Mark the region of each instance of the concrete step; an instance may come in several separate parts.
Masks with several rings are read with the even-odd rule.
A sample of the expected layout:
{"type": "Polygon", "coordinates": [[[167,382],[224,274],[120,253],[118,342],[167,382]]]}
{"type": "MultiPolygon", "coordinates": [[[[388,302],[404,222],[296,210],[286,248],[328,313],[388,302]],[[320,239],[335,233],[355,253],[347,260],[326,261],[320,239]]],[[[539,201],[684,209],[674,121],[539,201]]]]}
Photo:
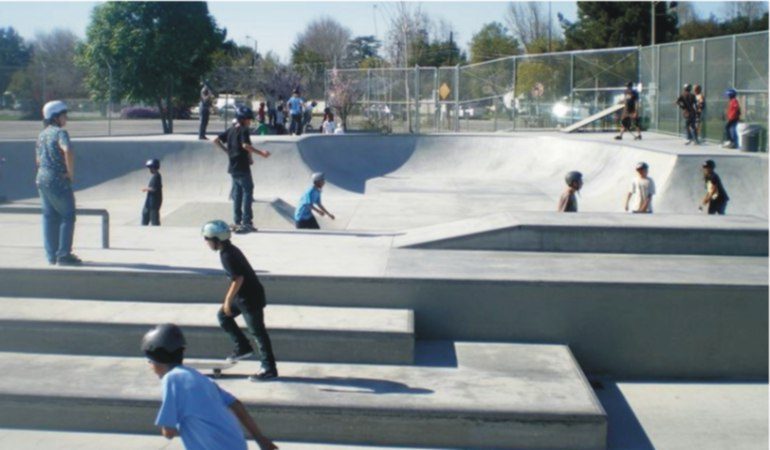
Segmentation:
{"type": "MultiPolygon", "coordinates": [[[[157,303],[0,297],[0,351],[93,355],[138,356],[139,343],[144,333],[158,323],[172,322],[182,327],[188,342],[188,356],[199,358],[221,358],[232,352],[232,343],[219,326],[216,315],[219,305],[209,304],[157,303]]],[[[412,364],[414,357],[414,319],[412,310],[388,309],[267,305],[265,319],[278,361],[300,361],[390,364],[412,364]]],[[[240,316],[237,320],[243,331],[247,330],[240,316]]]]}
{"type": "MultiPolygon", "coordinates": [[[[168,441],[159,435],[146,435],[122,433],[98,433],[54,431],[11,429],[0,429],[0,449],[49,450],[53,449],[60,450],[114,450],[185,450],[180,438],[168,441]]],[[[324,443],[303,443],[283,441],[277,441],[276,445],[282,450],[432,450],[424,447],[418,448],[353,445],[340,445],[324,443]]],[[[259,450],[257,443],[248,440],[248,449],[253,450],[259,450]]]]}
{"type": "MultiPolygon", "coordinates": [[[[293,363],[279,364],[281,378],[271,383],[253,383],[246,377],[258,369],[257,362],[242,362],[216,383],[242,400],[267,435],[276,440],[454,448],[606,449],[607,417],[567,346],[500,344],[455,343],[456,365],[451,367],[395,366],[293,363]]],[[[124,433],[157,433],[153,423],[159,404],[159,382],[142,358],[0,353],[0,364],[5,370],[0,382],[0,427],[124,433]]]]}

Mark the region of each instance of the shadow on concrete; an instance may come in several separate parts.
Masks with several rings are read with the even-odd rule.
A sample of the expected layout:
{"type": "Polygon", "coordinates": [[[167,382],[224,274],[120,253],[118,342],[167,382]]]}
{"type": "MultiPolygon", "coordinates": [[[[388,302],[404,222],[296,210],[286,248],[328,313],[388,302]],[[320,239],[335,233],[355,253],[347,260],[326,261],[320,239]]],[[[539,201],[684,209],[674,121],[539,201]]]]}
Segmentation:
{"type": "Polygon", "coordinates": [[[414,365],[425,367],[437,367],[458,368],[458,363],[453,341],[433,340],[417,340],[415,343],[415,356],[414,365]]]}
{"type": "MultiPolygon", "coordinates": [[[[136,263],[120,263],[102,262],[84,261],[82,267],[87,268],[91,267],[104,268],[122,268],[138,270],[157,271],[191,272],[192,273],[206,275],[218,275],[222,274],[222,270],[218,269],[214,269],[197,267],[173,266],[156,264],[136,263]]],[[[255,270],[256,274],[265,273],[269,273],[269,271],[259,270],[255,270]]]]}
{"type": "Polygon", "coordinates": [[[656,450],[629,404],[615,382],[610,380],[592,380],[591,384],[607,414],[608,420],[608,437],[607,441],[609,450],[656,450]]]}
{"type": "Polygon", "coordinates": [[[400,382],[379,379],[348,377],[321,377],[317,378],[309,377],[280,377],[273,382],[319,385],[321,391],[328,392],[334,392],[356,394],[375,394],[379,395],[388,394],[401,394],[420,395],[433,394],[433,390],[421,388],[414,388],[400,382]]]}

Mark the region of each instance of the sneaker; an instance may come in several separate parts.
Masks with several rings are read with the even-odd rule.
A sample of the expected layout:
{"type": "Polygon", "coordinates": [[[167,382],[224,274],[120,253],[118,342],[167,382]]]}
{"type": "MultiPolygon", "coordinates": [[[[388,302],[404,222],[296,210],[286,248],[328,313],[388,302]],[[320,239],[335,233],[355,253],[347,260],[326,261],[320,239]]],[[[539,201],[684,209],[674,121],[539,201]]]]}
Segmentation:
{"type": "Polygon", "coordinates": [[[613,138],[616,140],[622,140],[622,136],[621,135],[617,135],[613,138]]]}
{"type": "Polygon", "coordinates": [[[253,225],[249,224],[246,224],[239,226],[235,231],[236,234],[247,234],[251,232],[256,232],[257,230],[253,225]]]}
{"type": "Polygon", "coordinates": [[[690,145],[692,142],[692,140],[687,140],[684,145],[690,145]]]}
{"type": "Polygon", "coordinates": [[[82,260],[74,254],[70,254],[65,256],[57,258],[57,264],[60,266],[78,266],[82,265],[82,260]]]}
{"type": "Polygon", "coordinates": [[[637,135],[639,136],[634,137],[634,140],[642,140],[642,136],[641,135],[637,135]]]}
{"type": "Polygon", "coordinates": [[[250,357],[254,355],[253,350],[249,349],[250,350],[242,351],[236,350],[230,355],[226,359],[227,362],[230,363],[236,362],[250,357]]]}
{"type": "Polygon", "coordinates": [[[249,380],[253,382],[259,382],[274,379],[278,377],[278,372],[276,368],[269,369],[263,369],[259,372],[253,375],[249,376],[249,380]]]}

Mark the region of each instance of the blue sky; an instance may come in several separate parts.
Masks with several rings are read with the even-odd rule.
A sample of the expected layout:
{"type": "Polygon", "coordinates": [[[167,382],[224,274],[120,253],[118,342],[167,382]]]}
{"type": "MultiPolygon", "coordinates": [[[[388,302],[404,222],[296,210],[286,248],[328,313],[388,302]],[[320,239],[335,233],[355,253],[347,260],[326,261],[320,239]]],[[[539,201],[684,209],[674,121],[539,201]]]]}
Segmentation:
{"type": "MultiPolygon", "coordinates": [[[[254,45],[255,38],[261,54],[271,49],[285,62],[289,60],[290,48],[296,36],[310,21],[321,16],[330,16],[352,30],[353,36],[377,34],[382,40],[387,29],[389,13],[393,6],[383,2],[350,1],[346,2],[296,2],[292,1],[272,2],[255,2],[209,1],[209,9],[220,27],[227,28],[228,37],[243,45],[254,45]]],[[[37,32],[48,32],[55,28],[69,29],[79,36],[84,37],[92,9],[98,2],[61,2],[0,2],[0,27],[12,26],[26,39],[32,39],[37,32]]],[[[503,22],[508,2],[434,1],[420,2],[421,9],[436,19],[442,19],[452,24],[457,33],[456,40],[465,51],[473,34],[484,24],[493,21],[503,22]]],[[[725,2],[695,2],[696,13],[706,18],[711,12],[720,17],[725,2]]],[[[577,9],[576,2],[552,2],[553,20],[559,11],[568,19],[575,20],[577,9]]]]}

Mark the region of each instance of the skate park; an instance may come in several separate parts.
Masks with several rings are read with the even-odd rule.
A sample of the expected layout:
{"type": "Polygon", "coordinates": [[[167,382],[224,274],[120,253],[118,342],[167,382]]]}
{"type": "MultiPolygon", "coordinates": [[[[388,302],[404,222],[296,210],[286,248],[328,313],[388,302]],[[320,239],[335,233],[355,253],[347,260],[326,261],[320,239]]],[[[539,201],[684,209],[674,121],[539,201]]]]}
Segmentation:
{"type": "MultiPolygon", "coordinates": [[[[283,380],[258,386],[244,378],[257,363],[243,362],[217,382],[240,396],[266,431],[290,448],[588,448],[758,448],[767,444],[767,155],[728,151],[713,145],[687,147],[674,136],[647,132],[643,141],[613,141],[604,133],[521,132],[488,134],[253,137],[254,145],[273,154],[254,163],[256,233],[232,238],[249,257],[268,293],[267,325],[274,337],[283,380]],[[295,231],[290,216],[313,171],[327,174],[324,203],[338,220],[321,219],[321,231],[295,231]],[[658,187],[652,216],[623,213],[622,199],[637,161],[647,161],[658,187]],[[732,196],[727,217],[706,216],[696,209],[703,190],[700,169],[703,159],[713,159],[732,196]],[[578,215],[554,213],[565,172],[575,168],[586,175],[578,215]]],[[[84,449],[90,440],[104,435],[131,448],[154,448],[152,420],[157,407],[157,389],[137,348],[141,335],[156,322],[174,321],[190,332],[190,358],[216,359],[228,351],[228,343],[216,324],[215,312],[226,282],[217,257],[201,242],[200,225],[207,220],[232,216],[225,156],[210,144],[188,135],[75,139],[77,207],[108,211],[109,246],[103,249],[100,217],[78,216],[74,248],[86,263],[78,268],[49,267],[42,256],[39,215],[8,211],[39,208],[34,187],[34,141],[0,141],[0,153],[6,159],[0,189],[8,201],[0,206],[3,227],[15,236],[4,243],[0,266],[3,378],[0,384],[0,443],[21,441],[34,428],[43,449],[47,439],[76,439],[84,449]],[[144,160],[160,158],[165,192],[161,228],[138,226],[145,177],[144,160]],[[41,339],[29,340],[30,330],[41,332],[41,339]]]]}

